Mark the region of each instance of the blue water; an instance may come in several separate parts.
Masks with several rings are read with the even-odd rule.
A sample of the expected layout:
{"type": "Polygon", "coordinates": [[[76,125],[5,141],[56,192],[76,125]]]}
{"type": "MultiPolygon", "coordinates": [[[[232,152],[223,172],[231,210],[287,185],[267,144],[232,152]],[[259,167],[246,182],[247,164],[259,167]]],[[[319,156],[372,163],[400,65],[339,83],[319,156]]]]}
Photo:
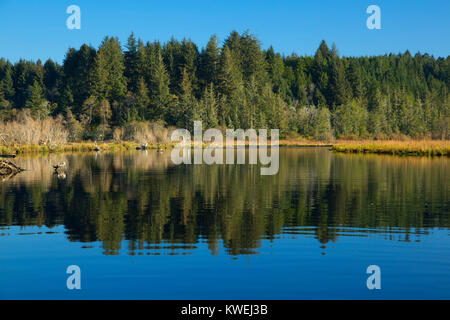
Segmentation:
{"type": "Polygon", "coordinates": [[[421,230],[413,230],[419,234],[408,242],[385,239],[383,233],[358,236],[342,237],[338,243],[320,248],[312,235],[304,234],[296,236],[282,234],[273,242],[263,239],[259,254],[231,258],[221,249],[219,254],[212,257],[205,242],[201,240],[188,255],[171,255],[174,249],[160,250],[160,255],[138,255],[103,255],[100,242],[91,243],[92,248],[82,248],[83,244],[68,242],[63,228],[12,227],[1,232],[6,234],[0,240],[0,265],[1,299],[223,299],[424,299],[448,299],[450,290],[449,272],[450,268],[449,247],[449,230],[432,229],[427,236],[420,235],[421,230]],[[381,268],[381,290],[368,290],[366,284],[366,267],[374,263],[381,268]],[[81,290],[68,290],[66,286],[66,267],[74,264],[81,268],[81,290]],[[24,232],[29,233],[43,232],[38,235],[19,235],[24,232]],[[44,234],[49,231],[57,234],[44,234]]]}
{"type": "MultiPolygon", "coordinates": [[[[198,201],[191,199],[184,206],[197,220],[185,223],[179,216],[180,208],[172,203],[180,200],[180,195],[173,195],[169,207],[144,205],[142,211],[132,202],[145,196],[134,190],[119,202],[131,185],[138,189],[140,185],[125,178],[131,173],[100,167],[92,171],[92,184],[106,172],[119,176],[109,189],[101,191],[98,185],[89,193],[90,213],[78,211],[74,219],[71,209],[75,204],[67,199],[68,186],[77,184],[75,177],[68,177],[66,181],[50,180],[45,183],[34,176],[28,180],[17,176],[2,185],[0,217],[4,217],[0,230],[0,299],[450,299],[450,243],[448,223],[448,165],[444,161],[395,159],[391,164],[386,158],[342,158],[327,151],[290,150],[288,155],[281,153],[282,161],[301,156],[307,161],[290,165],[287,174],[266,182],[265,190],[277,186],[271,197],[272,206],[263,206],[255,194],[241,203],[247,209],[232,222],[238,227],[231,227],[225,222],[204,222],[224,214],[218,207],[234,208],[204,196],[198,201]],[[140,228],[151,228],[160,222],[137,223],[128,216],[137,212],[148,212],[150,218],[164,207],[170,219],[164,221],[160,239],[143,236],[140,228]],[[105,201],[117,208],[124,202],[123,218],[104,226],[98,220],[96,213],[104,210],[105,201]],[[361,196],[334,198],[340,188],[348,188],[347,195],[357,192],[359,186],[372,184],[370,193],[379,195],[379,203],[361,196]],[[68,290],[66,269],[70,264],[81,267],[81,290],[68,290]],[[318,199],[322,183],[340,186],[314,204],[294,205],[301,194],[312,192],[306,199],[318,199]],[[378,265],[381,270],[381,290],[369,290],[366,285],[368,265],[378,265]],[[379,164],[379,173],[394,173],[390,175],[376,174],[366,181],[365,174],[353,176],[348,180],[344,175],[369,172],[379,164]],[[25,184],[40,189],[39,196],[23,196],[25,184]],[[328,170],[333,163],[341,169],[332,174],[320,175],[320,170],[328,170]],[[410,176],[427,180],[426,173],[442,177],[421,183],[410,176]],[[287,213],[294,208],[311,208],[293,216],[287,213]],[[14,196],[22,199],[11,207],[7,199],[14,196]],[[246,215],[252,205],[256,207],[251,220],[246,215]],[[412,174],[398,175],[406,166],[412,174]],[[352,162],[350,171],[346,172],[345,163],[352,162]],[[266,219],[259,222],[258,215],[264,215],[266,219]],[[379,190],[389,191],[393,198],[379,190]],[[416,190],[432,189],[429,193],[416,190]],[[19,203],[28,210],[19,209],[19,203]],[[315,217],[314,210],[322,213],[315,217]],[[189,226],[196,230],[189,233],[189,226]]],[[[159,177],[175,184],[159,185],[159,190],[173,190],[174,186],[194,178],[189,174],[181,172],[176,177],[186,177],[182,181],[172,178],[170,168],[146,168],[137,176],[144,182],[159,177]]],[[[152,189],[144,192],[151,195],[148,204],[162,201],[152,189]]],[[[244,192],[252,194],[255,190],[247,185],[244,192]]],[[[201,187],[196,191],[211,189],[196,181],[201,187]]],[[[134,156],[110,155],[111,159],[134,156]]],[[[212,194],[224,193],[220,188],[212,194]]],[[[212,167],[204,169],[208,175],[212,167]]],[[[240,176],[240,185],[246,185],[240,176]]],[[[69,162],[82,160],[69,158],[69,162]]],[[[89,199],[81,197],[80,203],[89,199]]]]}

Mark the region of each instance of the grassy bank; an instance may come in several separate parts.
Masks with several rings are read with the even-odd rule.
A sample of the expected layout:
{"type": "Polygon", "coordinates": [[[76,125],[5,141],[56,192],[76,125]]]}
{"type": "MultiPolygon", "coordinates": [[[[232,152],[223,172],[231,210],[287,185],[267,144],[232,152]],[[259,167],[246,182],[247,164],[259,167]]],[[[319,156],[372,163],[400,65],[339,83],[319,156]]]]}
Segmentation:
{"type": "MultiPolygon", "coordinates": [[[[445,140],[397,141],[393,140],[379,141],[366,140],[364,141],[344,141],[340,140],[332,142],[327,142],[298,139],[288,139],[279,141],[279,146],[290,147],[331,147],[332,151],[351,153],[373,153],[397,155],[413,155],[436,156],[450,156],[450,146],[449,142],[445,140]]],[[[69,143],[50,147],[46,145],[39,145],[33,144],[8,146],[0,145],[0,155],[11,154],[53,153],[64,152],[84,152],[95,151],[95,143],[91,142],[82,142],[78,143],[69,143]]],[[[96,144],[104,151],[120,151],[135,150],[140,144],[133,142],[104,142],[96,144]]],[[[173,147],[173,143],[169,144],[149,144],[147,148],[150,149],[164,148],[165,149],[173,147]]],[[[203,147],[208,146],[203,143],[203,147]]],[[[244,144],[248,145],[248,141],[244,144]]]]}
{"type": "MultiPolygon", "coordinates": [[[[22,154],[41,153],[74,152],[84,152],[95,151],[95,144],[92,142],[84,142],[80,143],[70,143],[61,145],[53,146],[31,144],[23,145],[6,146],[0,145],[0,154],[22,154]]],[[[97,144],[99,148],[105,151],[123,151],[135,149],[139,144],[131,142],[123,142],[119,143],[113,142],[107,142],[103,143],[99,143],[97,144]]],[[[149,146],[149,148],[155,148],[158,146],[149,146]]]]}
{"type": "MultiPolygon", "coordinates": [[[[13,154],[51,153],[64,152],[84,152],[95,151],[95,142],[79,142],[77,143],[71,143],[56,145],[51,147],[47,145],[29,144],[6,146],[8,145],[0,145],[0,155],[13,154]]],[[[110,141],[108,142],[97,143],[98,147],[104,151],[121,151],[134,150],[141,145],[135,142],[114,142],[110,141]]],[[[291,139],[287,139],[285,140],[280,140],[278,145],[283,146],[308,147],[324,147],[326,146],[331,147],[330,143],[309,140],[291,139]]],[[[159,144],[148,144],[147,149],[154,149],[161,148],[166,149],[171,148],[176,145],[175,143],[159,144]]],[[[209,145],[206,143],[202,143],[203,148],[209,145]]],[[[248,140],[244,144],[249,145],[248,140]]],[[[200,144],[195,143],[196,147],[200,144]]],[[[190,143],[194,145],[194,142],[190,143]]]]}
{"type": "Polygon", "coordinates": [[[339,141],[333,145],[332,150],[337,152],[356,153],[376,153],[380,154],[403,155],[434,156],[450,156],[450,143],[446,140],[424,140],[398,141],[390,140],[388,141],[339,141]]]}

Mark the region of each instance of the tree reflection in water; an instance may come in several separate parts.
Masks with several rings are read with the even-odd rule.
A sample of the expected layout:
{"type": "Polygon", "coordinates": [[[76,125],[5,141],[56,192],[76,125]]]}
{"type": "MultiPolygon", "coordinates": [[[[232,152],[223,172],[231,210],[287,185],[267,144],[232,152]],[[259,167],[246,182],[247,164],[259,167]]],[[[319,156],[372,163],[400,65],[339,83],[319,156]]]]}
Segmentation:
{"type": "Polygon", "coordinates": [[[216,254],[222,245],[230,255],[258,253],[262,238],[274,241],[280,237],[294,237],[301,235],[317,238],[321,244],[338,241],[340,236],[379,236],[398,241],[410,241],[412,234],[417,239],[431,227],[449,227],[449,189],[447,183],[450,179],[449,160],[445,158],[396,157],[373,155],[347,155],[335,154],[323,149],[306,149],[280,148],[280,172],[273,176],[260,176],[259,165],[173,165],[170,160],[170,152],[142,151],[129,153],[75,154],[54,155],[16,158],[17,165],[30,170],[0,183],[0,226],[64,226],[69,240],[86,243],[100,241],[107,255],[126,252],[132,254],[188,254],[194,252],[199,242],[207,242],[212,254],[216,254]],[[65,161],[67,165],[64,179],[55,174],[51,164],[65,161]]]}

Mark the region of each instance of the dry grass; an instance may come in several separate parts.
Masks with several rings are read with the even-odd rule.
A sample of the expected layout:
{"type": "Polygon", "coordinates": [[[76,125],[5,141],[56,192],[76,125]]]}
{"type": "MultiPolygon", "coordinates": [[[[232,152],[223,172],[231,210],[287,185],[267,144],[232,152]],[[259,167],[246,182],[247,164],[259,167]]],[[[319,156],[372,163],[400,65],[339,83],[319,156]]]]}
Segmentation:
{"type": "MultiPolygon", "coordinates": [[[[17,154],[26,154],[49,153],[78,152],[88,152],[95,151],[95,142],[81,142],[79,143],[68,143],[52,147],[49,147],[45,145],[38,145],[32,144],[18,145],[6,146],[0,144],[0,155],[17,154]]],[[[103,151],[111,152],[120,151],[136,150],[136,148],[142,144],[134,142],[123,142],[105,141],[107,142],[97,143],[97,146],[103,151]]],[[[175,145],[172,143],[163,144],[155,143],[149,143],[146,149],[160,149],[158,148],[166,149],[171,148],[175,145]]]]}
{"type": "MultiPolygon", "coordinates": [[[[33,119],[29,114],[29,112],[23,111],[14,120],[6,122],[0,122],[0,154],[37,153],[66,152],[75,152],[94,151],[95,147],[95,142],[69,142],[70,134],[66,121],[61,117],[38,120],[33,119]]],[[[166,148],[171,145],[169,137],[170,129],[164,127],[160,122],[134,122],[126,125],[124,128],[116,128],[113,133],[113,141],[99,142],[98,145],[103,151],[121,151],[134,149],[144,143],[149,143],[148,148],[157,148],[161,147],[166,148]]]]}
{"type": "Polygon", "coordinates": [[[397,155],[414,155],[437,156],[450,156],[450,145],[448,140],[412,140],[408,141],[390,140],[383,141],[339,141],[333,145],[332,150],[339,152],[356,153],[373,153],[397,155]]]}
{"type": "MultiPolygon", "coordinates": [[[[23,154],[46,153],[69,152],[85,152],[94,151],[95,147],[95,142],[80,142],[78,143],[66,143],[52,146],[35,144],[19,144],[5,145],[0,143],[0,154],[23,154]]],[[[103,151],[119,151],[134,150],[141,145],[140,143],[130,142],[107,141],[102,143],[96,143],[103,151]]],[[[329,143],[319,141],[303,140],[279,140],[279,146],[300,147],[332,147],[329,143]]],[[[161,148],[166,149],[174,147],[177,143],[149,143],[147,147],[149,149],[154,149],[161,148]]],[[[191,147],[197,147],[199,146],[203,147],[212,146],[215,144],[201,143],[191,141],[191,147]]],[[[235,141],[235,145],[242,145],[239,142],[235,141]]],[[[245,143],[247,147],[249,144],[248,139],[245,143]]],[[[267,141],[268,145],[270,146],[270,140],[267,141]]]]}
{"type": "MultiPolygon", "coordinates": [[[[78,152],[95,151],[95,142],[68,143],[67,138],[68,134],[63,125],[61,119],[54,119],[50,118],[42,121],[37,121],[24,116],[21,120],[0,124],[0,154],[21,154],[68,152],[78,152]]],[[[450,146],[447,140],[367,140],[357,141],[349,140],[327,141],[318,141],[296,137],[289,137],[279,141],[279,146],[296,147],[330,147],[336,152],[359,153],[375,153],[397,155],[450,156],[450,146]]],[[[176,144],[169,141],[170,131],[158,123],[134,123],[125,128],[117,129],[114,135],[114,141],[101,142],[97,145],[104,151],[120,151],[133,150],[143,142],[149,142],[148,148],[171,148],[176,144]]],[[[202,147],[214,145],[203,141],[202,147]]],[[[191,141],[191,145],[199,146],[199,144],[191,141]]],[[[245,145],[249,145],[249,141],[245,140],[245,145]]],[[[241,144],[236,141],[235,144],[241,144]]]]}
{"type": "Polygon", "coordinates": [[[57,145],[66,143],[68,140],[69,132],[64,126],[62,118],[49,118],[42,120],[36,120],[32,118],[25,113],[22,113],[17,120],[3,123],[0,123],[0,144],[8,146],[19,145],[38,145],[52,147],[57,145]]]}
{"type": "MultiPolygon", "coordinates": [[[[21,145],[14,145],[10,146],[0,145],[0,154],[20,154],[43,153],[70,152],[83,152],[94,151],[95,147],[95,142],[82,142],[80,143],[68,143],[51,147],[44,145],[29,144],[21,145]]],[[[98,143],[98,145],[102,150],[107,151],[122,151],[135,149],[138,145],[137,143],[129,142],[116,143],[114,142],[107,142],[103,143],[98,143]]],[[[156,145],[153,147],[156,148],[156,145]]],[[[152,146],[149,146],[150,149],[152,146]]]]}
{"type": "Polygon", "coordinates": [[[140,143],[162,144],[166,144],[170,142],[169,133],[169,129],[165,127],[162,123],[156,122],[132,122],[127,124],[122,128],[116,128],[113,133],[114,141],[134,141],[140,143]]]}
{"type": "Polygon", "coordinates": [[[282,146],[303,147],[331,147],[333,143],[326,141],[317,141],[305,139],[285,139],[279,141],[279,145],[282,146]]]}

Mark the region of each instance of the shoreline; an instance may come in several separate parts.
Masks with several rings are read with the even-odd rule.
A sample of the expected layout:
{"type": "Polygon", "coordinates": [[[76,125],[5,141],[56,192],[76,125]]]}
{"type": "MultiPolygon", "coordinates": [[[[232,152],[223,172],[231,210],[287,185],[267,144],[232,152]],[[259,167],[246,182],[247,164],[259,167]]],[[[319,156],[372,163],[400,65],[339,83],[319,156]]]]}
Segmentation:
{"type": "MultiPolygon", "coordinates": [[[[421,156],[450,156],[450,144],[448,140],[409,140],[405,141],[393,140],[339,140],[332,142],[324,142],[318,141],[286,139],[279,141],[279,147],[310,148],[325,147],[334,152],[345,153],[356,153],[363,154],[367,153],[378,154],[421,156]]],[[[0,145],[0,155],[40,154],[51,153],[80,152],[91,152],[96,151],[96,146],[94,142],[78,142],[55,146],[39,145],[18,145],[10,146],[0,145]]],[[[103,151],[115,152],[116,151],[130,151],[140,147],[140,144],[135,142],[117,142],[107,141],[96,145],[103,151]]],[[[170,149],[177,145],[174,143],[152,144],[148,143],[147,150],[170,149]]],[[[250,146],[247,140],[244,145],[235,143],[235,146],[250,146]]],[[[202,143],[202,147],[206,147],[211,144],[202,143]]],[[[193,147],[198,144],[191,142],[193,147]]]]}
{"type": "Polygon", "coordinates": [[[330,149],[335,152],[348,153],[356,153],[363,154],[367,153],[374,154],[400,155],[409,156],[450,156],[450,144],[448,140],[410,140],[406,141],[390,140],[368,140],[366,141],[341,141],[333,145],[334,146],[330,149]]]}

